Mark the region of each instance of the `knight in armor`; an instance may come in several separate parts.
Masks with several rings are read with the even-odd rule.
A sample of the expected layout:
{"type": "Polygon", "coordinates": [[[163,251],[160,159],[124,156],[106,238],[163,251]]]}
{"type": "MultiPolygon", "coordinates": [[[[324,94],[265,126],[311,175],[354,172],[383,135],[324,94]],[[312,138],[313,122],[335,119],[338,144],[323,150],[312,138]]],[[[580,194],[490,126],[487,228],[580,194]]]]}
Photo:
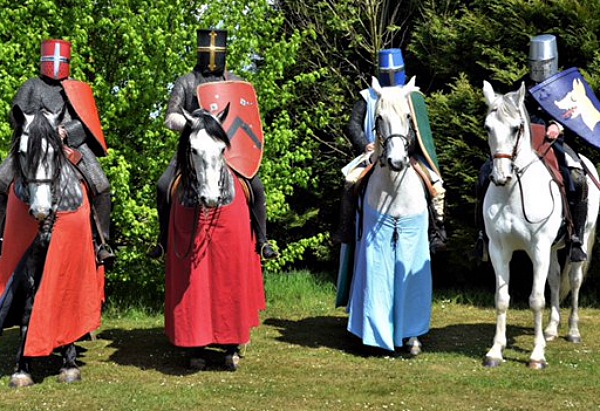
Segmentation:
{"type": "MultiPolygon", "coordinates": [[[[108,244],[110,237],[110,217],[111,209],[110,186],[108,179],[102,169],[97,157],[106,156],[106,144],[104,140],[96,107],[91,90],[87,84],[69,79],[70,69],[71,45],[68,41],[51,39],[42,42],[40,72],[39,76],[30,79],[24,83],[18,91],[11,106],[18,106],[23,113],[35,113],[41,110],[45,110],[55,113],[61,113],[62,120],[58,126],[58,132],[64,143],[71,149],[81,153],[81,159],[77,165],[89,189],[96,220],[92,225],[95,227],[96,257],[98,263],[110,267],[116,258],[108,244]]],[[[12,161],[9,156],[0,166],[0,222],[3,234],[9,187],[13,180],[12,161]]],[[[10,123],[13,129],[19,125],[11,110],[10,123]]]]}
{"type": "MultiPolygon", "coordinates": [[[[224,81],[242,81],[239,77],[226,70],[226,50],[227,32],[223,30],[208,30],[202,29],[197,31],[197,63],[192,72],[178,78],[174,84],[167,110],[165,124],[168,129],[178,132],[182,131],[187,123],[182,110],[191,113],[195,110],[200,108],[197,92],[197,88],[200,84],[224,81]]],[[[258,175],[248,180],[252,191],[251,212],[253,228],[257,237],[257,251],[263,260],[271,260],[280,256],[267,240],[266,219],[266,198],[265,189],[258,175]]],[[[160,178],[157,184],[157,206],[159,217],[159,243],[150,255],[155,258],[162,256],[167,246],[170,207],[168,194],[176,173],[176,160],[174,156],[167,169],[160,178]]]]}
{"type": "MultiPolygon", "coordinates": [[[[377,96],[370,87],[359,92],[361,97],[354,105],[346,131],[348,137],[351,141],[357,155],[366,154],[366,157],[374,151],[376,138],[374,113],[377,96]]],[[[419,164],[429,180],[431,186],[429,199],[430,221],[430,247],[433,252],[444,249],[447,237],[444,225],[444,203],[445,191],[441,176],[420,157],[418,153],[413,153],[417,158],[419,164]]],[[[400,49],[384,49],[379,52],[379,69],[378,78],[381,86],[395,86],[402,87],[406,80],[403,57],[400,49]]],[[[356,208],[355,182],[346,182],[342,195],[340,215],[340,226],[335,239],[345,244],[354,240],[354,223],[356,208]]]]}
{"type": "MultiPolygon", "coordinates": [[[[544,125],[546,130],[545,138],[552,142],[551,146],[557,158],[561,175],[563,179],[565,192],[573,227],[570,239],[570,260],[574,262],[587,261],[587,256],[582,247],[582,239],[584,234],[587,215],[587,203],[588,189],[585,172],[578,155],[566,142],[575,138],[576,134],[565,128],[543,109],[533,97],[531,93],[532,88],[558,73],[558,54],[556,36],[548,34],[535,36],[531,39],[528,58],[529,70],[528,77],[523,79],[528,90],[525,99],[525,105],[531,119],[531,123],[544,125]]],[[[492,170],[492,162],[489,158],[480,170],[477,186],[477,197],[476,224],[479,230],[476,253],[481,260],[487,260],[487,237],[484,231],[483,216],[483,200],[490,182],[489,177],[492,170]]]]}

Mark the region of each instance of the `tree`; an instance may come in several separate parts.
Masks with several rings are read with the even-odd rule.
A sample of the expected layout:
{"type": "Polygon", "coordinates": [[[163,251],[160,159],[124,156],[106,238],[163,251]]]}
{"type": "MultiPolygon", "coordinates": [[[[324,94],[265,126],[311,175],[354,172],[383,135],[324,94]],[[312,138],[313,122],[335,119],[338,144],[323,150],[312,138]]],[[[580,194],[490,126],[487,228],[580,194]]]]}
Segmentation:
{"type": "MultiPolygon", "coordinates": [[[[7,119],[12,99],[21,83],[38,73],[39,48],[43,38],[62,38],[73,42],[72,77],[90,82],[93,88],[110,151],[102,163],[111,182],[113,198],[113,237],[111,242],[118,255],[117,265],[108,275],[108,290],[113,299],[154,301],[158,308],[162,303],[163,263],[148,260],[146,253],[156,240],[158,227],[155,206],[155,183],[175,151],[177,137],[163,126],[165,108],[169,98],[170,88],[177,77],[190,71],[196,60],[196,28],[221,26],[229,30],[228,68],[255,84],[263,117],[267,142],[262,171],[268,195],[270,223],[288,224],[290,212],[289,202],[297,187],[307,187],[312,180],[312,142],[304,138],[303,122],[293,124],[287,106],[298,105],[299,98],[295,88],[314,79],[310,72],[289,79],[284,77],[300,46],[301,36],[293,30],[285,35],[282,31],[283,18],[266,0],[213,2],[207,7],[199,7],[196,2],[177,0],[162,1],[136,0],[63,1],[27,0],[17,6],[12,2],[0,0],[3,12],[0,18],[0,38],[3,42],[0,59],[3,78],[0,89],[4,98],[0,106],[0,137],[5,154],[10,142],[11,132],[7,119]]],[[[280,264],[289,263],[303,255],[298,250],[321,241],[324,236],[317,234],[298,238],[298,245],[288,244],[285,238],[280,242],[287,255],[280,264]]]]}

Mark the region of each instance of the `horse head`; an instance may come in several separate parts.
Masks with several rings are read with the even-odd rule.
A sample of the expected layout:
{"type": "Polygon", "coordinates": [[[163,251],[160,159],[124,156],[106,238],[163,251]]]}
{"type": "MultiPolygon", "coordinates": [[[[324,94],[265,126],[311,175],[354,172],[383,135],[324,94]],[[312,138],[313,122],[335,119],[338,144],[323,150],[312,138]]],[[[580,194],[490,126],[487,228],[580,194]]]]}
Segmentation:
{"type": "Polygon", "coordinates": [[[408,99],[409,94],[420,89],[415,86],[415,76],[403,87],[382,87],[376,77],[372,78],[372,88],[378,97],[375,109],[375,119],[377,140],[376,149],[376,155],[382,166],[389,166],[391,170],[398,172],[408,167],[410,150],[416,141],[410,125],[410,111],[408,99]]]}
{"type": "Polygon", "coordinates": [[[493,162],[493,167],[490,179],[496,185],[505,185],[512,177],[515,162],[518,155],[523,149],[531,149],[531,142],[529,124],[529,118],[526,111],[524,102],[525,94],[525,83],[521,84],[519,90],[508,93],[504,95],[495,93],[490,83],[484,81],[483,91],[488,110],[484,123],[484,127],[488,135],[488,142],[493,162]]]}
{"type": "Polygon", "coordinates": [[[216,116],[203,109],[196,110],[192,113],[184,112],[187,124],[180,138],[177,156],[178,167],[181,173],[183,190],[183,200],[186,205],[195,205],[200,204],[206,207],[214,207],[230,203],[235,195],[232,177],[225,160],[225,151],[230,145],[229,139],[222,125],[228,113],[229,104],[225,109],[216,116]]]}
{"type": "Polygon", "coordinates": [[[29,211],[32,216],[39,221],[46,219],[53,211],[54,199],[54,194],[65,158],[62,148],[62,141],[58,133],[57,128],[63,113],[53,113],[45,109],[40,110],[34,113],[24,113],[19,106],[14,106],[13,113],[17,124],[13,139],[13,146],[11,150],[15,179],[24,189],[23,198],[29,205],[29,211]]]}

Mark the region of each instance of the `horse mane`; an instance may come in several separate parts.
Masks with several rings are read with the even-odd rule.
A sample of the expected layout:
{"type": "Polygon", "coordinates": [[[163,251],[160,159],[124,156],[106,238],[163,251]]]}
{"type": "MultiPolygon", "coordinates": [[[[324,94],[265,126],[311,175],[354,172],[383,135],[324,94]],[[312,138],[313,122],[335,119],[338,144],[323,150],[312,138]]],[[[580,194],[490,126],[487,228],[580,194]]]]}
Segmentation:
{"type": "Polygon", "coordinates": [[[520,113],[519,108],[514,99],[513,96],[517,92],[512,92],[505,95],[501,95],[496,98],[492,104],[488,107],[488,113],[495,111],[497,114],[499,119],[504,122],[504,121],[514,119],[520,117],[520,113]]]}
{"type": "MultiPolygon", "coordinates": [[[[46,139],[49,148],[53,149],[55,154],[53,162],[54,170],[53,180],[56,180],[60,175],[61,169],[66,161],[66,157],[63,151],[63,143],[54,124],[53,125],[42,112],[37,112],[28,128],[28,135],[29,133],[27,152],[28,150],[27,163],[28,169],[37,164],[48,164],[48,150],[44,150],[42,143],[46,139]]],[[[20,142],[20,137],[23,131],[23,124],[18,124],[15,128],[13,135],[13,139],[10,154],[13,160],[13,167],[14,175],[23,178],[23,175],[19,158],[20,142]]]]}

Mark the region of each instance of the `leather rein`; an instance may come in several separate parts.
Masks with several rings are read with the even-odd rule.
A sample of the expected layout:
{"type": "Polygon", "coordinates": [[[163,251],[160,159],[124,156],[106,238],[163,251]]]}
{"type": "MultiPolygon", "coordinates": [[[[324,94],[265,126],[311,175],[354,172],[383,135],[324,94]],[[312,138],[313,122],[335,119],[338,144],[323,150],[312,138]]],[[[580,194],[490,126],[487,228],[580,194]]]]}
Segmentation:
{"type": "Polygon", "coordinates": [[[521,200],[521,206],[524,218],[530,224],[538,224],[548,219],[553,214],[556,204],[556,202],[551,187],[552,183],[556,183],[552,177],[549,182],[549,190],[552,200],[552,208],[547,216],[536,221],[532,221],[527,215],[524,197],[524,192],[522,184],[521,177],[526,172],[529,167],[537,161],[541,161],[539,154],[537,159],[533,160],[523,167],[519,168],[515,163],[521,138],[523,136],[525,124],[523,120],[521,123],[517,132],[517,138],[512,150],[511,154],[499,152],[495,153],[492,157],[494,159],[509,159],[511,162],[511,169],[517,178],[517,185],[519,189],[521,200]]]}

